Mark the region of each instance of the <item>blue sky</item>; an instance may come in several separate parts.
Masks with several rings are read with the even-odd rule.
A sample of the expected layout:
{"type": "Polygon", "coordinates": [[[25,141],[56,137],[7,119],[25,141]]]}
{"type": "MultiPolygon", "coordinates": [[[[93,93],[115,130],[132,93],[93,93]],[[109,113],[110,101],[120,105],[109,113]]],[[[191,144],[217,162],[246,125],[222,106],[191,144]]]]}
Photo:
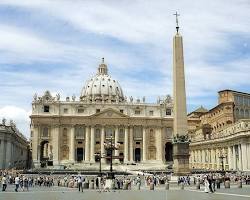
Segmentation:
{"type": "Polygon", "coordinates": [[[156,102],[157,97],[172,93],[172,39],[175,32],[175,19],[173,14],[176,10],[181,14],[179,21],[184,42],[184,50],[188,112],[202,105],[207,108],[211,108],[217,104],[217,91],[224,89],[231,89],[249,93],[250,79],[250,19],[250,4],[249,0],[221,1],[193,0],[191,5],[189,1],[179,0],[175,1],[165,0],[152,1],[142,0],[133,1],[127,0],[116,1],[112,0],[103,1],[99,0],[85,1],[76,0],[72,1],[56,0],[0,0],[0,90],[1,94],[0,103],[0,116],[15,120],[19,128],[25,135],[29,137],[29,117],[31,110],[31,103],[34,93],[42,94],[47,89],[54,93],[60,92],[63,97],[75,95],[79,97],[81,89],[88,78],[96,73],[98,65],[103,57],[108,65],[110,75],[119,81],[126,96],[140,97],[145,96],[148,102],[156,102]]]}

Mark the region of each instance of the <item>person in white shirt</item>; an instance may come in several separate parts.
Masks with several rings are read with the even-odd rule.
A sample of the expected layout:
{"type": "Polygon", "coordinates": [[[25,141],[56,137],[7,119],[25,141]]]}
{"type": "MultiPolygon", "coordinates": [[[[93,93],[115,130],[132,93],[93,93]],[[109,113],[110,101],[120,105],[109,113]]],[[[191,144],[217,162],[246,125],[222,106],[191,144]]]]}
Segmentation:
{"type": "Polygon", "coordinates": [[[83,192],[82,182],[82,178],[80,175],[77,179],[77,181],[79,192],[82,191],[83,192]]]}
{"type": "Polygon", "coordinates": [[[7,180],[5,174],[2,179],[2,191],[5,191],[7,187],[7,180]]]}
{"type": "Polygon", "coordinates": [[[18,174],[15,178],[15,187],[16,185],[15,191],[18,192],[18,190],[20,182],[20,177],[19,179],[18,174]]]}

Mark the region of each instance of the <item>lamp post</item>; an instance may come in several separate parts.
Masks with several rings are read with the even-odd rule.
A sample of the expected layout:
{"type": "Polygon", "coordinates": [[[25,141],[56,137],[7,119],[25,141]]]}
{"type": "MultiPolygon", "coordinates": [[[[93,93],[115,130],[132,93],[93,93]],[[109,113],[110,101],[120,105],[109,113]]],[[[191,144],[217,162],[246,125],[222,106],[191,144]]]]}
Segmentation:
{"type": "Polygon", "coordinates": [[[226,156],[222,155],[220,155],[219,158],[221,160],[222,170],[222,174],[225,174],[224,163],[224,158],[226,158],[226,156]]]}
{"type": "Polygon", "coordinates": [[[101,163],[101,159],[106,157],[104,156],[103,155],[102,157],[101,152],[99,152],[94,155],[98,156],[96,157],[99,158],[99,176],[102,177],[102,170],[101,167],[102,169],[101,163]]]}
{"type": "MultiPolygon", "coordinates": [[[[113,141],[114,137],[113,139],[112,134],[109,140],[108,138],[106,143],[105,141],[104,144],[105,150],[109,151],[110,153],[110,173],[109,173],[107,178],[110,179],[114,179],[115,177],[114,178],[113,168],[113,164],[112,160],[115,159],[117,159],[115,158],[117,157],[113,158],[113,150],[117,150],[119,148],[119,144],[114,144],[113,141]]],[[[108,158],[108,157],[109,156],[105,157],[108,158]]]]}

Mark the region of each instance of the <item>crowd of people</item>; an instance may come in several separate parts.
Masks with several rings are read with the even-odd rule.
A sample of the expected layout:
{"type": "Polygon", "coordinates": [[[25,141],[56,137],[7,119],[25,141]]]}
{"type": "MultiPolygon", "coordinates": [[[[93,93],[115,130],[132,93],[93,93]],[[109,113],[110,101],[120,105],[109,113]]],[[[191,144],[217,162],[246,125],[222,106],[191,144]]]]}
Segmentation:
{"type": "MultiPolygon", "coordinates": [[[[50,187],[54,186],[63,187],[78,188],[78,191],[81,192],[85,189],[89,188],[92,189],[97,189],[100,191],[105,191],[107,178],[105,175],[101,176],[87,176],[79,174],[80,175],[38,175],[40,174],[30,175],[22,174],[16,171],[15,172],[1,171],[0,174],[0,181],[3,193],[7,189],[8,185],[14,185],[14,191],[29,191],[29,188],[36,187],[50,187]]],[[[244,184],[250,184],[250,176],[242,174],[230,174],[228,173],[224,175],[218,174],[211,174],[204,174],[189,176],[190,175],[179,177],[179,178],[177,183],[187,185],[203,185],[206,193],[210,192],[212,193],[216,191],[216,189],[220,189],[221,184],[227,181],[234,183],[241,181],[246,183],[244,184]]],[[[135,175],[117,176],[114,180],[114,189],[122,189],[126,188],[128,190],[135,186],[140,187],[142,184],[144,187],[148,187],[153,184],[155,187],[165,184],[169,182],[172,176],[162,173],[160,174],[141,174],[135,175]]]]}

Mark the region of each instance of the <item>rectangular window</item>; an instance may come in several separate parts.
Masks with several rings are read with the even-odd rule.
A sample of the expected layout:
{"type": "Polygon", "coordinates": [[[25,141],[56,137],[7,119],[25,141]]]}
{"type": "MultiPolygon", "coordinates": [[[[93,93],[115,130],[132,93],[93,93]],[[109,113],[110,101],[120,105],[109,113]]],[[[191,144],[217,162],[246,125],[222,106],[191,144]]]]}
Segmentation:
{"type": "Polygon", "coordinates": [[[84,109],[83,108],[79,108],[78,111],[78,113],[84,113],[84,109]]]}
{"type": "Polygon", "coordinates": [[[139,145],[140,143],[141,142],[137,142],[135,143],[139,145]]]}
{"type": "Polygon", "coordinates": [[[154,111],[149,111],[149,115],[152,116],[154,115],[154,111]]]}
{"type": "Polygon", "coordinates": [[[96,113],[99,113],[100,111],[100,109],[96,109],[96,113]]]}
{"type": "Polygon", "coordinates": [[[67,114],[68,112],[68,108],[64,108],[64,113],[67,114]]]}
{"type": "Polygon", "coordinates": [[[44,108],[44,112],[49,112],[49,106],[45,105],[44,108]]]}
{"type": "Polygon", "coordinates": [[[119,111],[122,113],[125,111],[121,110],[119,111]]]}
{"type": "Polygon", "coordinates": [[[166,109],[166,115],[171,115],[171,109],[166,109]]]}
{"type": "Polygon", "coordinates": [[[140,110],[135,110],[135,115],[140,115],[140,110]]]}

